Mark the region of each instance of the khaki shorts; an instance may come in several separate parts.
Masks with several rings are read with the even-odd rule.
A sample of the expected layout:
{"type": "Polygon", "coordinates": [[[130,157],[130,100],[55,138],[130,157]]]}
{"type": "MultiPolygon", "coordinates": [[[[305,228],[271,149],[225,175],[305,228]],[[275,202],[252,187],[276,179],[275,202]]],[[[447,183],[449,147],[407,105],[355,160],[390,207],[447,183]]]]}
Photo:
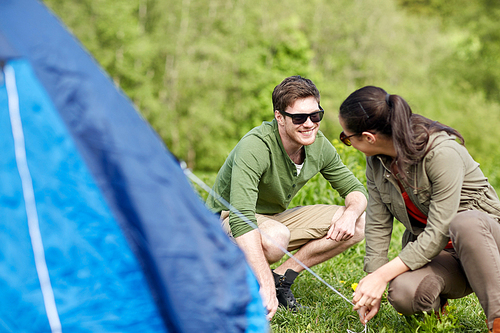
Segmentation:
{"type": "MultiPolygon", "coordinates": [[[[300,206],[289,209],[281,213],[273,215],[268,215],[256,214],[257,226],[269,219],[282,223],[290,230],[291,238],[287,250],[290,251],[297,249],[311,240],[322,238],[326,235],[332,223],[332,219],[334,215],[341,206],[331,205],[320,205],[300,206]]],[[[229,225],[229,211],[221,211],[221,217],[222,225],[225,231],[231,236],[229,225]]]]}

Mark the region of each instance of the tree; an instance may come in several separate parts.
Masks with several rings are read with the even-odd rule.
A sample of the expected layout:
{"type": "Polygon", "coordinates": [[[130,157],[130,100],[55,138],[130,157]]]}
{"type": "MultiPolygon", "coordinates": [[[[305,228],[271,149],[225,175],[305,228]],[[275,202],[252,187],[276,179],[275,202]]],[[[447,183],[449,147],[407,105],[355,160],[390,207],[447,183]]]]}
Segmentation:
{"type": "Polygon", "coordinates": [[[287,76],[300,75],[310,78],[317,84],[322,96],[321,103],[326,113],[320,129],[330,138],[336,138],[340,130],[337,119],[338,107],[348,94],[364,85],[377,85],[408,100],[416,112],[457,128],[465,135],[470,150],[477,156],[488,156],[496,143],[495,136],[498,119],[498,105],[487,101],[497,100],[499,68],[496,64],[499,44],[495,18],[498,13],[498,6],[495,1],[470,2],[465,0],[397,0],[406,10],[399,8],[394,0],[337,0],[289,1],[282,3],[256,0],[45,0],[89,50],[114,80],[127,94],[165,142],[169,150],[193,168],[213,171],[219,168],[234,145],[248,130],[273,117],[271,98],[272,89],[287,76]],[[420,15],[408,14],[409,9],[420,11],[420,15]],[[449,19],[442,20],[444,13],[452,13],[449,19]],[[480,15],[481,19],[472,20],[473,15],[480,15]]]}

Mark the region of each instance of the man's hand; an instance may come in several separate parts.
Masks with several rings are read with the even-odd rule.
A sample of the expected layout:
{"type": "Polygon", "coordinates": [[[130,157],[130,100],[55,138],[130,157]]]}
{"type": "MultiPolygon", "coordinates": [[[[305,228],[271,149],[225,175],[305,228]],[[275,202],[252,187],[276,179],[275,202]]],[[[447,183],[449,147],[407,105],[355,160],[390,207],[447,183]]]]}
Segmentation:
{"type": "Polygon", "coordinates": [[[276,312],[279,305],[276,295],[276,290],[274,286],[271,288],[260,288],[260,294],[262,298],[263,304],[267,311],[266,319],[270,321],[276,312]]]}
{"type": "Polygon", "coordinates": [[[334,215],[332,219],[332,224],[327,234],[326,238],[328,238],[339,242],[342,241],[346,241],[350,239],[354,236],[355,231],[356,221],[359,216],[356,216],[356,214],[351,213],[346,210],[346,207],[340,207],[334,215]]]}
{"type": "Polygon", "coordinates": [[[345,207],[340,207],[334,215],[332,219],[332,224],[325,238],[337,241],[346,241],[350,239],[355,235],[356,223],[363,213],[366,208],[367,200],[364,194],[354,190],[345,197],[345,207]]]}

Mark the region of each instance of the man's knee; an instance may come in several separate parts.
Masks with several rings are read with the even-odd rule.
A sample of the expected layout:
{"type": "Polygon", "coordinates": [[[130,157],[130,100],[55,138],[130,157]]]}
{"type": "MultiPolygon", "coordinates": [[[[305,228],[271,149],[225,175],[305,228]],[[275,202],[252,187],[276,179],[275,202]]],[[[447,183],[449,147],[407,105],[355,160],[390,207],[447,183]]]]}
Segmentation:
{"type": "Polygon", "coordinates": [[[416,285],[414,280],[410,277],[408,275],[402,274],[390,282],[388,294],[388,300],[395,309],[396,311],[405,315],[411,315],[417,313],[439,310],[441,303],[440,294],[444,287],[444,280],[439,276],[431,274],[427,275],[416,285]]]}
{"type": "Polygon", "coordinates": [[[287,227],[280,223],[275,221],[269,220],[259,225],[259,229],[261,230],[262,234],[262,238],[263,250],[266,257],[269,263],[273,263],[278,261],[282,258],[284,254],[283,249],[287,249],[291,236],[290,231],[287,227]]]}

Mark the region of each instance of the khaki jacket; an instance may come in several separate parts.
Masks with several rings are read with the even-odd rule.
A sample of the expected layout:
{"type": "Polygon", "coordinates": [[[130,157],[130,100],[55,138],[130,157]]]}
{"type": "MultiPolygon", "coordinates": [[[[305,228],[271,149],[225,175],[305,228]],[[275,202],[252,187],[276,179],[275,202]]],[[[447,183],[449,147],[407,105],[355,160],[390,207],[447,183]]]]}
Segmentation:
{"type": "Polygon", "coordinates": [[[395,176],[390,170],[391,158],[386,156],[372,156],[367,158],[367,184],[369,195],[365,236],[366,240],[366,253],[364,270],[370,273],[388,262],[388,252],[392,231],[394,218],[401,222],[406,229],[402,238],[402,250],[399,255],[400,259],[412,270],[418,269],[430,261],[445,247],[449,240],[449,223],[457,213],[469,210],[478,210],[486,213],[500,221],[500,201],[495,191],[481,171],[478,163],[473,160],[466,149],[445,132],[432,134],[430,141],[431,148],[424,158],[416,165],[412,166],[408,172],[406,181],[401,181],[412,202],[428,217],[427,225],[411,223],[407,213],[405,204],[395,176]]]}

